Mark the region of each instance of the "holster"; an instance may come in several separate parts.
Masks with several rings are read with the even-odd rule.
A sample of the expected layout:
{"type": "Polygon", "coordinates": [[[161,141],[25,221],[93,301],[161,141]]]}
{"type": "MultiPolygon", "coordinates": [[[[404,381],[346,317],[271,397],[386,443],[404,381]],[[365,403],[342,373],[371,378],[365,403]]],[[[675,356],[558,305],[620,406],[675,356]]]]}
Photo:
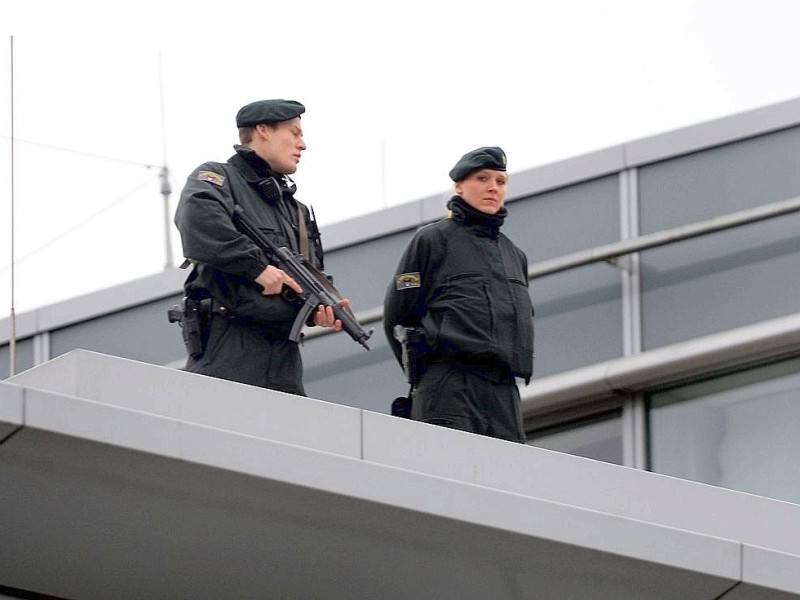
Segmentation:
{"type": "Polygon", "coordinates": [[[424,330],[419,327],[408,327],[401,325],[396,325],[393,330],[394,337],[401,345],[402,352],[401,357],[402,367],[410,388],[407,396],[396,397],[391,404],[390,413],[394,416],[405,418],[410,418],[414,401],[413,397],[414,391],[426,369],[426,363],[425,358],[430,349],[426,339],[424,330]]]}
{"type": "Polygon", "coordinates": [[[396,325],[393,331],[394,337],[400,342],[402,350],[402,367],[408,383],[413,387],[417,385],[423,373],[424,362],[423,364],[424,351],[427,347],[424,332],[420,327],[407,327],[400,325],[396,325]]]}
{"type": "Polygon", "coordinates": [[[197,359],[203,355],[207,338],[208,317],[202,309],[201,300],[196,300],[185,296],[179,305],[171,305],[168,310],[168,322],[176,322],[180,325],[185,346],[190,357],[197,359]]]}

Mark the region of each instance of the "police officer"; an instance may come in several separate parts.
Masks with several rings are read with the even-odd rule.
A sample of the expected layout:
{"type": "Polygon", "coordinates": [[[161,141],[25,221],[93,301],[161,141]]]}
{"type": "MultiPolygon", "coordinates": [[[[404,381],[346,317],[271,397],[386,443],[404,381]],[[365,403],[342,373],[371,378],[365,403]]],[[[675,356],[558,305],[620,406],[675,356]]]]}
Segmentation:
{"type": "Polygon", "coordinates": [[[506,155],[499,147],[482,147],[465,154],[449,172],[456,194],[448,201],[449,217],[419,229],[406,247],[386,294],[384,305],[384,328],[396,357],[401,361],[403,349],[394,334],[397,325],[422,333],[414,349],[418,357],[418,380],[414,382],[411,419],[517,442],[525,442],[516,377],[528,382],[532,375],[533,349],[533,310],[528,292],[527,257],[500,230],[508,213],[504,203],[507,182],[506,155]]]}
{"type": "MultiPolygon", "coordinates": [[[[253,222],[279,246],[285,246],[304,256],[316,269],[323,270],[323,252],[317,227],[308,208],[294,198],[296,186],[289,176],[295,172],[302,153],[306,148],[300,121],[306,107],[294,100],[273,99],[253,102],[241,108],[236,117],[241,145],[234,145],[235,153],[226,163],[208,162],[192,171],[181,194],[175,216],[175,223],[180,232],[184,255],[194,266],[184,285],[185,296],[202,308],[202,344],[200,350],[189,356],[185,370],[304,396],[302,365],[298,344],[287,339],[299,310],[295,295],[303,290],[288,274],[269,263],[262,251],[237,229],[232,218],[235,206],[239,205],[253,222]]],[[[331,307],[319,306],[309,323],[341,330],[341,322],[334,317],[331,307]]]]}

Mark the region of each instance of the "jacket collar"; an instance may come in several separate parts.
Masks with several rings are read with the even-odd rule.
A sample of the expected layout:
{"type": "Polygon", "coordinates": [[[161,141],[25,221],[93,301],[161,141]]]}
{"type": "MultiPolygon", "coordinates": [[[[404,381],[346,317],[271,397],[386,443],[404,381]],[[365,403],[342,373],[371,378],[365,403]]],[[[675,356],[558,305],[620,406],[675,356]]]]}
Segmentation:
{"type": "Polygon", "coordinates": [[[246,181],[252,184],[259,184],[273,176],[282,190],[287,193],[292,194],[296,192],[296,184],[289,176],[280,174],[272,170],[269,164],[254,151],[250,148],[239,144],[233,146],[237,153],[231,157],[228,162],[239,170],[246,181]]]}
{"type": "Polygon", "coordinates": [[[266,161],[250,148],[238,144],[233,146],[236,152],[229,160],[228,162],[238,168],[244,177],[248,182],[253,183],[268,177],[277,176],[266,161]]]}
{"type": "Polygon", "coordinates": [[[471,206],[459,196],[455,195],[449,200],[447,206],[452,213],[452,219],[474,230],[479,236],[495,238],[497,237],[507,215],[507,210],[504,205],[495,215],[484,213],[476,209],[471,206]]]}

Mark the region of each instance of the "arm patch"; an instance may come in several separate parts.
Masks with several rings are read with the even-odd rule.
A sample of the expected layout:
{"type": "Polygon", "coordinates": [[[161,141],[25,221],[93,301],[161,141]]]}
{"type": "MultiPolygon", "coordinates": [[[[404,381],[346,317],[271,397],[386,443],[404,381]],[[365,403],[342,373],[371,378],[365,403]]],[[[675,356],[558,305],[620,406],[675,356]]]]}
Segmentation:
{"type": "Polygon", "coordinates": [[[200,171],[198,174],[198,180],[202,181],[206,181],[221,187],[225,180],[224,176],[219,174],[212,171],[200,171]]]}
{"type": "Polygon", "coordinates": [[[413,272],[409,273],[404,273],[400,274],[395,277],[395,285],[397,291],[401,290],[421,287],[421,278],[419,272],[413,272]]]}

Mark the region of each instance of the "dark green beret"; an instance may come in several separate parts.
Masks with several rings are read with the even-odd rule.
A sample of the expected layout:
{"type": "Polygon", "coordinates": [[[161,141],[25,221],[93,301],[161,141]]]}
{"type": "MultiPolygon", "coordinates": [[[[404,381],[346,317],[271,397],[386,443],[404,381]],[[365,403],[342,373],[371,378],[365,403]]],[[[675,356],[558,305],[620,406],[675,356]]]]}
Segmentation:
{"type": "Polygon", "coordinates": [[[501,171],[506,171],[506,156],[502,149],[498,147],[482,147],[467,153],[461,157],[454,167],[450,170],[449,175],[453,181],[461,181],[474,171],[480,169],[489,169],[501,171]]]}
{"type": "Polygon", "coordinates": [[[272,123],[291,120],[305,112],[305,107],[297,101],[280,99],[272,99],[253,102],[241,108],[238,112],[236,118],[236,123],[237,127],[251,127],[263,123],[272,123]]]}

